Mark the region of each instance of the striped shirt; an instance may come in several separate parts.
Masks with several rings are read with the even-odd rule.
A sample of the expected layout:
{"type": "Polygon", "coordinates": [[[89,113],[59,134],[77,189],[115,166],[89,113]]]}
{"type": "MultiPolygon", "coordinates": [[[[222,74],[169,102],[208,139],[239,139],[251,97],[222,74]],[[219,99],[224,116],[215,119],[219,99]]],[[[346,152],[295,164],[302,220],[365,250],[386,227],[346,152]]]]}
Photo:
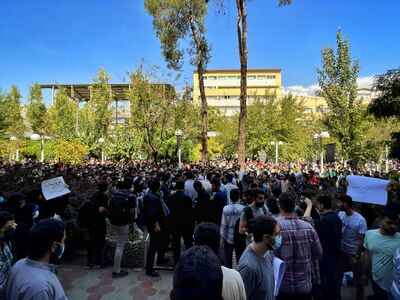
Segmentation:
{"type": "Polygon", "coordinates": [[[390,292],[394,298],[395,299],[400,299],[400,248],[398,248],[393,258],[393,278],[394,278],[390,292]]]}
{"type": "Polygon", "coordinates": [[[221,236],[221,240],[224,241],[226,240],[229,244],[234,244],[234,231],[237,220],[239,219],[242,211],[244,207],[243,205],[236,203],[235,204],[231,204],[224,206],[222,214],[220,232],[221,236]]]}
{"type": "Polygon", "coordinates": [[[6,280],[11,268],[13,256],[11,252],[8,244],[4,242],[0,242],[1,243],[0,254],[0,286],[2,286],[5,281],[6,280]]]}
{"type": "Polygon", "coordinates": [[[285,261],[286,267],[280,290],[282,292],[290,294],[307,294],[311,292],[312,286],[312,260],[322,256],[322,248],[317,234],[312,225],[295,217],[284,217],[278,221],[282,236],[282,244],[280,248],[275,251],[275,255],[282,260],[285,261]]]}

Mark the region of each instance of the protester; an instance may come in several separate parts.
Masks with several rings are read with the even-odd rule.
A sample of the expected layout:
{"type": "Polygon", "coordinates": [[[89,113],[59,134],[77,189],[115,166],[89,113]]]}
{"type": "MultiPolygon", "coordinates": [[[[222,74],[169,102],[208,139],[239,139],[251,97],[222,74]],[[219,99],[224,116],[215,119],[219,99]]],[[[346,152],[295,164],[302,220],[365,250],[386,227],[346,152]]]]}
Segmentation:
{"type": "Polygon", "coordinates": [[[28,257],[20,260],[13,266],[5,285],[5,299],[20,300],[51,300],[56,299],[58,300],[67,299],[64,291],[55,273],[55,264],[63,255],[66,236],[64,222],[54,219],[46,219],[39,222],[29,231],[28,240],[28,257]]]}
{"type": "Polygon", "coordinates": [[[164,219],[169,216],[170,212],[167,206],[164,202],[162,198],[162,193],[160,193],[161,186],[159,180],[155,179],[149,182],[149,191],[145,194],[143,199],[144,205],[144,212],[146,223],[147,229],[150,236],[150,241],[147,253],[146,268],[146,275],[153,277],[158,277],[159,274],[154,268],[155,255],[158,250],[158,263],[162,265],[164,259],[162,250],[163,244],[162,229],[161,225],[164,219]]]}
{"type": "Polygon", "coordinates": [[[344,271],[351,269],[353,273],[356,285],[357,292],[356,299],[359,300],[363,299],[364,290],[363,285],[361,280],[362,266],[360,259],[363,248],[364,235],[367,231],[367,227],[366,220],[357,212],[352,209],[353,203],[352,198],[346,195],[340,197],[338,200],[339,210],[340,208],[339,216],[342,222],[342,234],[341,253],[337,269],[336,280],[336,297],[341,299],[341,293],[340,293],[344,271]]]}
{"type": "Polygon", "coordinates": [[[388,299],[388,292],[392,285],[393,279],[393,259],[395,251],[400,247],[400,233],[397,232],[398,220],[398,216],[395,212],[385,209],[379,213],[379,220],[380,228],[375,230],[370,230],[366,232],[364,242],[365,253],[364,254],[366,264],[372,263],[372,288],[374,292],[375,299],[384,300],[388,299]]]}
{"type": "Polygon", "coordinates": [[[273,269],[273,255],[267,251],[272,250],[276,250],[281,246],[282,238],[277,222],[273,218],[265,216],[260,216],[249,222],[249,229],[253,236],[253,241],[246,249],[240,259],[237,268],[244,282],[247,300],[274,300],[275,282],[273,269]]]}
{"type": "Polygon", "coordinates": [[[320,260],[319,264],[322,284],[322,293],[327,300],[335,300],[336,272],[340,256],[342,233],[342,223],[339,217],[332,209],[332,200],[328,195],[318,197],[317,200],[318,207],[322,217],[320,222],[315,222],[315,228],[319,237],[323,251],[323,255],[320,260]]]}
{"type": "Polygon", "coordinates": [[[219,227],[221,224],[221,217],[224,206],[228,204],[227,191],[226,186],[224,191],[221,190],[221,183],[219,179],[215,178],[211,181],[212,187],[212,198],[211,196],[212,204],[212,212],[213,218],[212,222],[218,225],[219,227]]]}
{"type": "Polygon", "coordinates": [[[192,199],[193,208],[194,207],[196,206],[196,199],[198,196],[196,191],[194,187],[194,176],[193,172],[189,171],[185,174],[186,179],[184,193],[192,199]]]}
{"type": "Polygon", "coordinates": [[[97,269],[101,267],[102,263],[101,259],[103,247],[105,242],[106,230],[106,218],[107,214],[108,200],[106,194],[108,187],[108,183],[104,181],[100,181],[98,185],[98,191],[92,197],[90,205],[91,205],[90,214],[84,217],[88,219],[88,227],[90,238],[88,243],[88,247],[87,262],[86,269],[97,269]]]}
{"type": "MultiPolygon", "coordinates": [[[[245,288],[241,277],[238,271],[224,267],[225,266],[219,266],[222,270],[223,274],[223,286],[222,293],[223,299],[242,300],[246,300],[245,288]]],[[[195,245],[205,245],[211,248],[216,255],[220,258],[220,244],[221,238],[218,226],[213,223],[203,223],[196,226],[194,235],[195,245]]]]}
{"type": "Polygon", "coordinates": [[[13,257],[11,251],[11,247],[10,243],[13,238],[15,231],[16,223],[14,222],[14,218],[12,214],[6,211],[0,211],[0,287],[3,285],[10,271],[12,264],[13,257]]]}
{"type": "Polygon", "coordinates": [[[391,288],[389,292],[389,300],[396,300],[400,299],[400,248],[398,248],[395,253],[394,257],[393,258],[393,263],[394,267],[393,270],[393,282],[391,288]]]}
{"type": "Polygon", "coordinates": [[[226,298],[222,296],[223,282],[223,274],[221,270],[219,259],[209,247],[205,246],[194,246],[185,252],[180,258],[175,268],[173,276],[173,288],[170,294],[170,300],[201,300],[208,299],[212,300],[233,299],[235,298],[226,298]]]}
{"type": "Polygon", "coordinates": [[[286,263],[286,269],[282,280],[282,284],[277,298],[278,300],[299,299],[311,299],[312,283],[312,260],[322,256],[322,248],[317,234],[313,227],[308,223],[298,218],[295,212],[295,201],[289,194],[284,193],[279,196],[279,201],[281,212],[283,218],[278,221],[282,236],[282,244],[280,248],[275,251],[275,255],[286,263]]]}
{"type": "Polygon", "coordinates": [[[132,221],[135,201],[135,198],[130,189],[132,185],[132,180],[127,177],[117,183],[117,189],[110,198],[108,212],[108,218],[116,234],[116,248],[114,258],[114,265],[112,275],[113,278],[117,278],[127,276],[128,272],[120,268],[125,244],[126,244],[129,231],[129,225],[132,221]]]}
{"type": "Polygon", "coordinates": [[[181,238],[183,238],[186,250],[192,246],[193,242],[193,236],[195,221],[194,215],[194,211],[192,207],[192,201],[190,197],[184,194],[184,180],[178,180],[175,187],[177,191],[169,197],[168,202],[168,206],[171,213],[170,218],[171,222],[172,242],[172,246],[175,266],[180,256],[181,250],[181,238]]]}
{"type": "Polygon", "coordinates": [[[227,205],[223,208],[220,230],[221,238],[221,242],[224,247],[224,265],[228,268],[232,268],[232,262],[233,252],[235,249],[236,258],[238,262],[244,250],[241,244],[235,243],[235,227],[238,221],[240,221],[240,216],[244,206],[238,203],[240,196],[240,192],[238,188],[230,189],[230,197],[231,203],[227,205]]]}
{"type": "Polygon", "coordinates": [[[226,176],[226,180],[227,182],[225,186],[225,188],[227,199],[227,204],[231,204],[230,193],[231,190],[233,189],[237,189],[237,187],[233,182],[234,178],[233,174],[229,173],[226,176]]]}

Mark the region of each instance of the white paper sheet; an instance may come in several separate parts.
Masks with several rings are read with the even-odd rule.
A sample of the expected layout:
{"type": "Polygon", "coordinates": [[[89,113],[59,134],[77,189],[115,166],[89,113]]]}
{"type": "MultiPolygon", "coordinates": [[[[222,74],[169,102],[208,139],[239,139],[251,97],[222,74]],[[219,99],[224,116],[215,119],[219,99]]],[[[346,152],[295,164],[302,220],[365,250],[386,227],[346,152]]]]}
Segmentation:
{"type": "Polygon", "coordinates": [[[67,194],[71,192],[70,191],[63,178],[64,177],[56,177],[51,179],[43,181],[41,184],[42,192],[46,200],[48,200],[62,196],[67,194]]]}
{"type": "Polygon", "coordinates": [[[373,204],[386,205],[387,201],[387,192],[385,189],[390,181],[381,179],[374,178],[362,176],[351,175],[346,177],[346,181],[348,182],[347,195],[352,197],[353,201],[357,202],[368,203],[373,204]]]}
{"type": "Polygon", "coordinates": [[[277,296],[279,292],[283,277],[285,270],[285,262],[280,259],[276,257],[275,256],[273,260],[273,264],[275,283],[275,288],[274,295],[277,296]]]}

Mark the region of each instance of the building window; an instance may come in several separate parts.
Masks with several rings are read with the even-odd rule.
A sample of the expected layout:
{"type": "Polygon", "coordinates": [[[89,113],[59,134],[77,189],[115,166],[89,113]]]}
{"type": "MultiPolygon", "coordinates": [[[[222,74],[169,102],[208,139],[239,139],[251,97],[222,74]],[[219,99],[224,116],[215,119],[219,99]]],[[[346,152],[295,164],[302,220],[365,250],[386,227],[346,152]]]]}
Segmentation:
{"type": "Polygon", "coordinates": [[[207,76],[207,79],[210,80],[216,80],[217,78],[217,76],[207,76]]]}
{"type": "Polygon", "coordinates": [[[237,78],[237,76],[227,76],[227,79],[232,80],[237,78]]]}
{"type": "Polygon", "coordinates": [[[275,80],[276,78],[276,76],[274,75],[267,75],[267,79],[273,80],[271,79],[275,80]]]}
{"type": "Polygon", "coordinates": [[[230,99],[230,96],[224,96],[224,99],[230,99]]]}
{"type": "Polygon", "coordinates": [[[248,76],[247,77],[248,80],[252,80],[256,79],[256,76],[252,75],[248,76]]]}
{"type": "Polygon", "coordinates": [[[266,76],[264,75],[258,75],[257,78],[259,80],[265,80],[266,78],[266,76]]]}

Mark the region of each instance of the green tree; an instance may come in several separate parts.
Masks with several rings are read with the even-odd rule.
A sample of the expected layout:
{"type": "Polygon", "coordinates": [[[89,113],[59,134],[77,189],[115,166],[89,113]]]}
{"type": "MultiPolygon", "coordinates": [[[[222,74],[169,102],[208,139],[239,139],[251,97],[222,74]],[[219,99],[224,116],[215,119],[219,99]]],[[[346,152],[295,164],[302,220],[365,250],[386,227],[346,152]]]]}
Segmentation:
{"type": "Polygon", "coordinates": [[[130,124],[122,126],[117,126],[113,132],[112,136],[109,137],[109,142],[106,146],[106,150],[107,156],[118,161],[124,161],[131,158],[137,158],[140,151],[141,151],[144,141],[144,137],[143,133],[130,124]]]}
{"type": "Polygon", "coordinates": [[[3,104],[4,104],[3,108],[5,111],[4,119],[5,118],[7,125],[6,131],[11,135],[22,136],[25,130],[25,125],[24,127],[23,119],[21,114],[22,108],[20,101],[22,97],[18,89],[15,85],[12,85],[9,93],[5,94],[3,104]]]}
{"type": "Polygon", "coordinates": [[[59,160],[65,163],[77,164],[83,162],[83,157],[89,153],[89,150],[87,146],[83,144],[80,140],[75,138],[68,141],[64,140],[59,140],[53,147],[53,151],[54,159],[58,161],[59,160]]]}
{"type": "Polygon", "coordinates": [[[357,99],[357,80],[359,69],[359,60],[351,61],[350,52],[348,40],[343,38],[340,29],[336,37],[337,48],[336,53],[332,47],[325,47],[322,51],[322,61],[323,65],[322,69],[317,69],[320,90],[317,94],[324,98],[330,111],[324,115],[324,123],[331,135],[339,141],[340,145],[340,153],[345,162],[350,159],[357,159],[357,153],[359,153],[359,142],[365,130],[364,124],[366,113],[366,109],[361,104],[361,100],[357,99]]]}
{"type": "Polygon", "coordinates": [[[210,48],[205,36],[206,30],[204,22],[208,9],[206,0],[145,0],[145,7],[148,12],[153,18],[153,25],[160,40],[163,54],[170,68],[180,70],[182,66],[182,59],[184,55],[184,50],[180,48],[179,41],[189,36],[191,42],[189,51],[192,56],[191,63],[197,67],[201,104],[201,129],[202,159],[204,164],[207,160],[208,153],[207,148],[207,133],[208,129],[207,114],[207,103],[204,84],[204,72],[210,57],[210,48]]]}
{"type": "Polygon", "coordinates": [[[47,120],[47,110],[43,102],[42,92],[39,84],[36,83],[32,86],[31,86],[28,99],[27,116],[28,119],[33,132],[41,135],[45,135],[48,129],[47,120]]]}
{"type": "Polygon", "coordinates": [[[376,92],[377,90],[377,96],[373,99],[369,105],[369,111],[373,114],[378,118],[396,117],[400,119],[400,67],[396,69],[388,70],[385,74],[379,75],[374,78],[374,82],[373,87],[376,92]]]}
{"type": "Polygon", "coordinates": [[[76,138],[75,118],[76,114],[76,106],[74,101],[69,97],[66,89],[62,87],[58,91],[53,104],[50,108],[48,112],[49,123],[50,131],[51,136],[56,139],[60,139],[65,141],[69,141],[76,138]]]}
{"type": "Polygon", "coordinates": [[[100,68],[98,72],[98,76],[93,79],[93,84],[89,87],[91,95],[90,99],[87,105],[87,113],[88,121],[90,129],[86,138],[89,146],[91,147],[97,143],[98,138],[106,138],[108,135],[108,130],[111,123],[112,112],[110,108],[113,99],[113,95],[111,87],[109,83],[111,76],[107,74],[103,68],[100,68]]]}
{"type": "Polygon", "coordinates": [[[148,153],[150,153],[154,161],[157,162],[160,150],[164,141],[168,140],[174,134],[172,130],[173,121],[173,115],[171,119],[171,108],[176,100],[176,96],[173,87],[163,81],[159,81],[155,76],[156,67],[145,73],[142,66],[139,66],[138,69],[130,74],[130,83],[131,87],[127,94],[127,98],[130,102],[131,106],[131,121],[133,126],[138,130],[144,134],[144,139],[147,146],[148,153]]]}

